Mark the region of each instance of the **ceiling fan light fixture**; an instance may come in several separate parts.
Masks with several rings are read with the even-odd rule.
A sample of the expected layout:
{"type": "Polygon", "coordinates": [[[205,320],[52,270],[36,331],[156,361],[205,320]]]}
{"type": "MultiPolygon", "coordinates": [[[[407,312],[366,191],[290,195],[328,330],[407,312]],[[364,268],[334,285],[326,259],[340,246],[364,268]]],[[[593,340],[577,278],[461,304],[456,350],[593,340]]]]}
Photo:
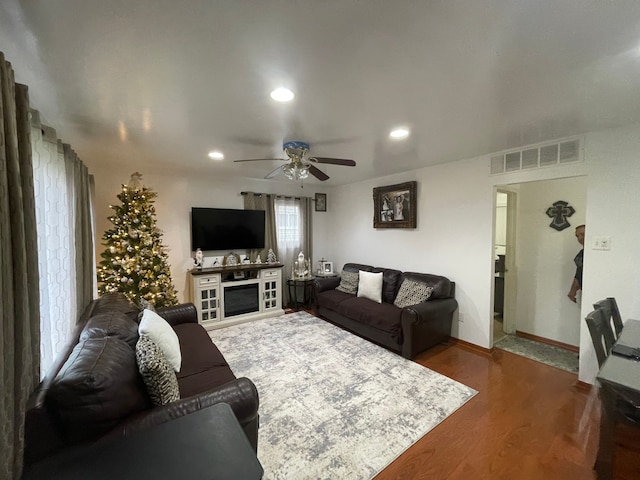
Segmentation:
{"type": "Polygon", "coordinates": [[[403,127],[399,127],[399,128],[394,129],[390,132],[389,136],[393,139],[402,139],[408,137],[410,133],[408,129],[403,127]]]}
{"type": "Polygon", "coordinates": [[[302,163],[300,165],[296,164],[288,164],[282,167],[282,171],[287,178],[291,180],[297,180],[304,179],[308,178],[309,174],[309,165],[302,163]]]}
{"type": "Polygon", "coordinates": [[[291,180],[295,180],[295,168],[290,165],[286,165],[282,167],[282,170],[284,174],[287,178],[291,180]]]}
{"type": "Polygon", "coordinates": [[[296,96],[291,90],[281,87],[274,90],[270,93],[271,98],[276,101],[284,103],[289,102],[296,96]]]}
{"type": "Polygon", "coordinates": [[[220,160],[224,159],[224,155],[222,152],[218,151],[212,151],[208,153],[208,157],[215,160],[220,160]]]}

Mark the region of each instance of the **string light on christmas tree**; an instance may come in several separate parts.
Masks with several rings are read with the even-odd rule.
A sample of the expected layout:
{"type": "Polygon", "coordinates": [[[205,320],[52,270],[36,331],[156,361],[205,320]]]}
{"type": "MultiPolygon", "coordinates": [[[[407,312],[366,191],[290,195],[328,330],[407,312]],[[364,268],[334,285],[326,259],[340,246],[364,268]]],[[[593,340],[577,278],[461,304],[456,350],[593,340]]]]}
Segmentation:
{"type": "Polygon", "coordinates": [[[102,237],[105,247],[97,274],[100,293],[121,292],[136,304],[140,304],[140,300],[144,299],[158,307],[177,304],[177,293],[172,283],[166,249],[161,242],[162,232],[156,227],[155,208],[152,203],[157,194],[142,185],[142,175],[136,171],[131,177],[128,185],[122,185],[121,193],[117,195],[121,205],[109,205],[115,214],[107,217],[114,227],[107,230],[102,237]]]}

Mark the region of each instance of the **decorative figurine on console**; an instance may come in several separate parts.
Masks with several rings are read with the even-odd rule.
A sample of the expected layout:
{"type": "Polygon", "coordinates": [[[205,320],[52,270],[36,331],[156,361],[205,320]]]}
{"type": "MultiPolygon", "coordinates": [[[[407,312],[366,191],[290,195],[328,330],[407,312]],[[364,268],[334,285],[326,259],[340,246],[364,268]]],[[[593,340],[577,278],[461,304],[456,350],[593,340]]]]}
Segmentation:
{"type": "Polygon", "coordinates": [[[260,254],[258,254],[256,259],[255,264],[260,264],[262,263],[260,254]]]}
{"type": "Polygon", "coordinates": [[[271,248],[270,247],[267,258],[267,263],[269,264],[273,264],[277,263],[276,255],[275,254],[271,248]]]}
{"type": "Polygon", "coordinates": [[[197,248],[195,253],[194,260],[195,266],[200,270],[202,269],[204,261],[203,251],[199,248],[197,248]]]}
{"type": "Polygon", "coordinates": [[[303,252],[300,252],[296,260],[294,261],[292,269],[292,278],[296,279],[300,279],[307,278],[310,272],[310,261],[305,259],[303,252]]]}

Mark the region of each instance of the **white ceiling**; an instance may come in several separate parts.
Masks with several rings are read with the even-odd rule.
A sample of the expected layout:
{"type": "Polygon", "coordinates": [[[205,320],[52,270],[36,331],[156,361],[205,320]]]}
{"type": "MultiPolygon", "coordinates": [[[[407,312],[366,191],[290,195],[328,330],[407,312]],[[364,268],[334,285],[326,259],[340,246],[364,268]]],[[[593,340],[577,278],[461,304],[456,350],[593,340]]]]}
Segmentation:
{"type": "Polygon", "coordinates": [[[320,168],[332,177],[325,185],[343,184],[599,129],[640,121],[640,1],[636,0],[323,0],[3,0],[0,10],[0,46],[14,66],[17,80],[30,86],[31,103],[90,166],[102,162],[146,169],[193,168],[210,175],[238,175],[261,178],[280,164],[274,161],[233,164],[233,159],[281,157],[283,140],[308,141],[315,156],[355,159],[356,168],[324,165],[320,168]],[[276,104],[268,93],[281,84],[294,90],[297,98],[289,104],[276,104]],[[387,133],[396,125],[407,125],[413,133],[405,142],[391,141],[387,133]],[[206,153],[215,148],[225,153],[224,161],[211,161],[206,153]]]}

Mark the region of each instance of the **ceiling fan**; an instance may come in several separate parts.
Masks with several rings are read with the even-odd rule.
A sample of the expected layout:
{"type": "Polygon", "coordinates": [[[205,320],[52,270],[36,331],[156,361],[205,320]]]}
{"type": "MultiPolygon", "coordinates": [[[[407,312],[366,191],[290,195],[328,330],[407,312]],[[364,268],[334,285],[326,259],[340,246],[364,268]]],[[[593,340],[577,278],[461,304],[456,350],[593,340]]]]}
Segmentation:
{"type": "MultiPolygon", "coordinates": [[[[322,181],[329,179],[329,176],[312,164],[330,164],[346,166],[356,166],[355,160],[320,157],[313,157],[309,156],[309,144],[299,141],[290,141],[283,144],[283,148],[290,162],[280,166],[265,176],[266,179],[272,178],[283,172],[287,178],[293,180],[306,179],[310,174],[322,181]]],[[[262,159],[256,159],[236,160],[233,162],[261,161],[270,160],[287,160],[279,158],[266,158],[262,159]]]]}

